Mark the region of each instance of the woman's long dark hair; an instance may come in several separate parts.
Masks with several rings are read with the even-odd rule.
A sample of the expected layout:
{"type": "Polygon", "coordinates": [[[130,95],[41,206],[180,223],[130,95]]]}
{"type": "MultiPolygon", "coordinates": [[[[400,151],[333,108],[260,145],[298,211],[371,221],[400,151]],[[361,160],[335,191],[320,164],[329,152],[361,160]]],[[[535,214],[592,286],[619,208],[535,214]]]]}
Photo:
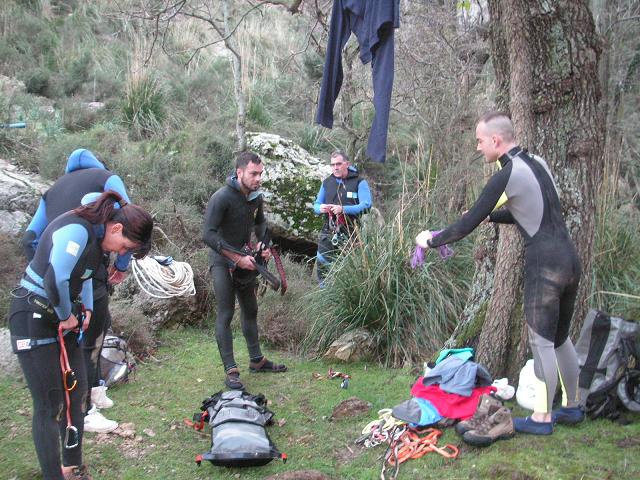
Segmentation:
{"type": "Polygon", "coordinates": [[[73,210],[75,214],[96,225],[105,224],[108,222],[119,223],[123,225],[123,236],[140,246],[133,252],[134,258],[142,258],[149,252],[151,244],[151,239],[153,227],[153,220],[150,214],[137,205],[129,204],[117,193],[113,191],[106,191],[100,195],[96,201],[79,207],[73,210]],[[121,208],[115,208],[115,203],[119,204],[121,208]]]}

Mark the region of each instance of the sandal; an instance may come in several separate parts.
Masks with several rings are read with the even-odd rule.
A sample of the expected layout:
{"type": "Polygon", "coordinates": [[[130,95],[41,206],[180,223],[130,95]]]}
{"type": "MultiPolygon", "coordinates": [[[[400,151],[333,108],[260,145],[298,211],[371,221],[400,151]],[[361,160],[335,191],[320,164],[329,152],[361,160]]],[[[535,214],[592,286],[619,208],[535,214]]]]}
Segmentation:
{"type": "Polygon", "coordinates": [[[264,356],[260,361],[255,363],[250,361],[249,366],[249,370],[254,373],[259,372],[282,373],[287,371],[287,367],[282,364],[276,364],[269,360],[267,360],[264,356]]]}
{"type": "Polygon", "coordinates": [[[226,386],[230,389],[235,390],[243,390],[244,386],[240,379],[240,372],[238,368],[231,368],[226,372],[226,376],[224,382],[226,386]]]}

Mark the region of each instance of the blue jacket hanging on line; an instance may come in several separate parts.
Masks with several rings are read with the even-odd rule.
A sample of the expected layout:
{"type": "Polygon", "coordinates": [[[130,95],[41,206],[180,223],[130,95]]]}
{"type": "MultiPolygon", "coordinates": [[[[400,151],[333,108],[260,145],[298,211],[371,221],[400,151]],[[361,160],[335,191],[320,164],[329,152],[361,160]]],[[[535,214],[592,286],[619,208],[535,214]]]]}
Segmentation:
{"type": "Polygon", "coordinates": [[[375,115],[372,124],[367,149],[367,156],[375,161],[384,162],[386,158],[387,133],[391,98],[394,76],[394,29],[399,27],[399,0],[334,0],[325,63],[315,122],[328,128],[333,128],[333,108],[343,82],[343,70],[341,62],[342,51],[352,32],[356,35],[360,49],[360,58],[363,64],[371,62],[374,94],[375,115]]]}

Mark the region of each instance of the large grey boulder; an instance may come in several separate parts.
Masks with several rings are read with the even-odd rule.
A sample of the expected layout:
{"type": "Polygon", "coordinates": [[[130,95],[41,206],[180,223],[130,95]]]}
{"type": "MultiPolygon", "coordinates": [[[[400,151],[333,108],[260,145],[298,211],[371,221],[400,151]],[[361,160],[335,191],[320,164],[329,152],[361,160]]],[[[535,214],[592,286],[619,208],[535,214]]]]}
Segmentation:
{"type": "Polygon", "coordinates": [[[263,177],[263,189],[265,193],[266,214],[274,235],[292,240],[303,240],[314,242],[323,222],[313,211],[313,203],[320,188],[322,180],[332,173],[328,161],[323,161],[313,156],[290,140],[275,134],[248,132],[247,137],[248,148],[261,156],[265,164],[265,173],[263,177]]]}
{"type": "Polygon", "coordinates": [[[21,171],[14,165],[0,159],[0,233],[15,236],[21,233],[25,226],[30,220],[37,206],[40,197],[51,185],[42,180],[39,176],[21,171]]]}

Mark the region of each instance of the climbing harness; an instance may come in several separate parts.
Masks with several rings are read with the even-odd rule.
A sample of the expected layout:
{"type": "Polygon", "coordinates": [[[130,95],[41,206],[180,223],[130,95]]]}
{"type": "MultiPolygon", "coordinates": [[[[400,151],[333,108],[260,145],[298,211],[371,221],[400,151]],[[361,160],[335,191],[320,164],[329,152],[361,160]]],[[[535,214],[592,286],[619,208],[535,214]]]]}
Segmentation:
{"type": "Polygon", "coordinates": [[[331,368],[330,368],[327,374],[327,378],[331,379],[336,378],[341,378],[342,380],[341,384],[341,388],[346,389],[348,388],[350,382],[351,376],[351,375],[337,371],[335,371],[331,368]]]}
{"type": "Polygon", "coordinates": [[[406,422],[399,420],[392,416],[392,409],[382,409],[378,411],[378,419],[369,422],[362,430],[362,435],[354,443],[361,444],[366,448],[370,448],[394,439],[403,433],[406,428],[406,422]],[[391,431],[394,432],[392,437],[391,431]]]}
{"type": "Polygon", "coordinates": [[[333,234],[331,238],[331,243],[334,247],[338,247],[346,242],[348,238],[346,231],[347,228],[346,217],[344,213],[338,214],[337,215],[332,212],[328,212],[328,221],[329,231],[333,234]]]}
{"type": "Polygon", "coordinates": [[[70,392],[74,390],[77,386],[77,379],[73,370],[71,369],[68,358],[64,338],[64,329],[60,326],[58,329],[58,340],[60,347],[60,365],[62,376],[63,387],[65,396],[66,412],[66,420],[67,422],[65,434],[64,445],[65,449],[71,449],[77,447],[79,443],[79,436],[77,428],[72,424],[71,413],[71,405],[70,392]]]}
{"type": "Polygon", "coordinates": [[[193,272],[191,266],[185,262],[178,262],[169,256],[156,256],[150,257],[148,256],[141,259],[133,259],[132,264],[132,270],[135,278],[138,284],[143,291],[152,297],[157,298],[168,298],[186,295],[192,296],[196,294],[193,272]]]}
{"type": "Polygon", "coordinates": [[[286,274],[277,248],[272,245],[270,234],[267,230],[259,248],[253,248],[249,245],[245,245],[242,249],[238,249],[231,246],[225,242],[222,242],[222,249],[234,253],[245,256],[250,256],[254,258],[256,270],[259,274],[274,291],[279,291],[283,296],[288,286],[286,278],[286,274]],[[278,273],[278,278],[268,270],[267,261],[263,258],[262,253],[267,250],[269,250],[276,266],[278,273]]]}

